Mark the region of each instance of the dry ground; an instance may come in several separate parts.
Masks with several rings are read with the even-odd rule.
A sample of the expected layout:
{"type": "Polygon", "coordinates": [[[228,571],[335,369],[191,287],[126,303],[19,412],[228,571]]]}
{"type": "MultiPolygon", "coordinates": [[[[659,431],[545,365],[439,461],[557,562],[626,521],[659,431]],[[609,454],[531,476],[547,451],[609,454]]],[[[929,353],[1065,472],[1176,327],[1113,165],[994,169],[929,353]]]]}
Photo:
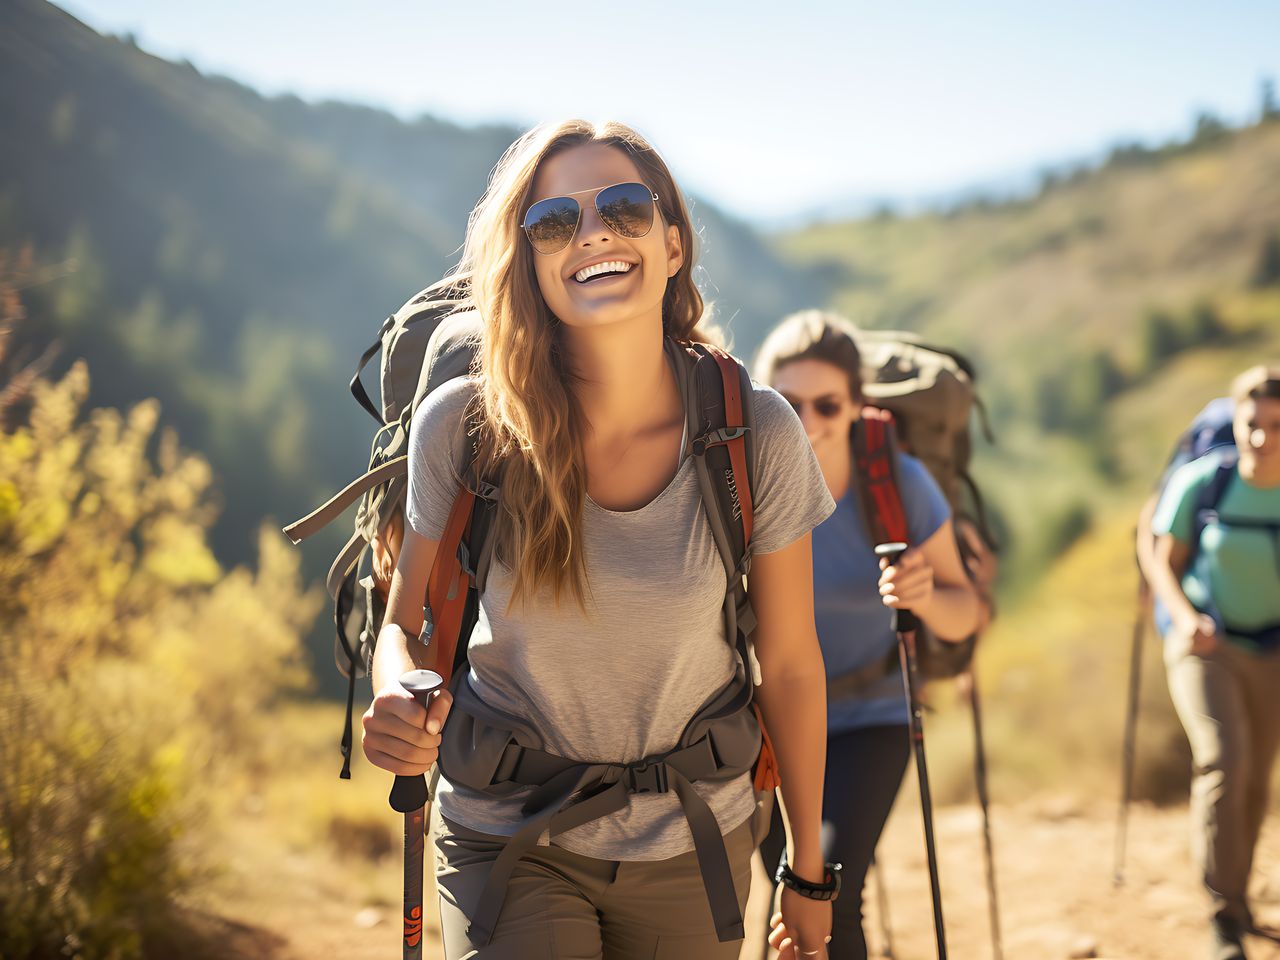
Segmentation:
{"type": "MultiPolygon", "coordinates": [[[[1188,854],[1186,810],[1135,806],[1130,820],[1127,883],[1119,890],[1111,885],[1115,811],[1107,805],[1086,806],[1052,797],[994,809],[1005,957],[1009,960],[1053,960],[1075,956],[1161,960],[1201,960],[1206,956],[1202,902],[1188,854]]],[[[398,955],[397,852],[375,861],[339,858],[320,845],[311,853],[283,852],[280,829],[267,818],[245,817],[226,852],[234,867],[222,878],[211,906],[229,923],[223,956],[295,960],[319,958],[385,960],[398,955]]],[[[956,960],[992,957],[981,845],[981,820],[975,808],[949,807],[936,814],[950,956],[956,960]]],[[[934,955],[927,875],[917,806],[907,786],[881,845],[897,960],[924,960],[934,955]]],[[[1280,924],[1280,824],[1273,822],[1263,839],[1255,874],[1255,898],[1260,920],[1280,924]]],[[[1249,956],[1258,960],[1280,960],[1280,946],[1254,938],[1249,956]]],[[[882,942],[873,902],[868,925],[875,955],[882,942]]],[[[427,943],[427,958],[441,956],[434,938],[427,943]]],[[[748,946],[743,957],[760,957],[760,945],[748,946]]]]}

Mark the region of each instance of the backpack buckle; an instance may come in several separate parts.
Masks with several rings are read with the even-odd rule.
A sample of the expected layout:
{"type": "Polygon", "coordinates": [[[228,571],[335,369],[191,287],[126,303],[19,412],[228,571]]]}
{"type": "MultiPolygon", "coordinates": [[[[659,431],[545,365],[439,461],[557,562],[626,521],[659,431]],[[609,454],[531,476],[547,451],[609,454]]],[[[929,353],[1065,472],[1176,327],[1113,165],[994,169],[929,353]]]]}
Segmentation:
{"type": "Polygon", "coordinates": [[[750,428],[743,426],[725,427],[708,431],[693,440],[691,444],[692,453],[696,456],[703,456],[708,448],[725,444],[744,437],[750,428]]]}
{"type": "Polygon", "coordinates": [[[668,793],[669,785],[666,764],[660,761],[648,761],[626,767],[624,779],[629,792],[638,794],[649,793],[668,793]]]}

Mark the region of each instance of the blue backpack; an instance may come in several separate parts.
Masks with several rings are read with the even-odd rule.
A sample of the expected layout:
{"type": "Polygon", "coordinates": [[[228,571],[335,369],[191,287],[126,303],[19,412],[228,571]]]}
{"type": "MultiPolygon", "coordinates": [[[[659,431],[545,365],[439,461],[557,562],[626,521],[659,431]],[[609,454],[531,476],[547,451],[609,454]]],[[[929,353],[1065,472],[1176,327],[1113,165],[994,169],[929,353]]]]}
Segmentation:
{"type": "MultiPolygon", "coordinates": [[[[1188,566],[1193,562],[1205,527],[1212,517],[1216,517],[1217,509],[1235,475],[1238,456],[1233,433],[1234,404],[1230,398],[1223,397],[1212,400],[1202,409],[1179,439],[1157,486],[1158,495],[1162,497],[1172,474],[1188,463],[1211,456],[1218,464],[1211,481],[1201,487],[1195,505],[1194,522],[1188,566]]],[[[1153,608],[1154,623],[1161,636],[1166,634],[1172,623],[1171,616],[1163,603],[1156,597],[1153,608]]],[[[1222,627],[1221,618],[1214,614],[1214,618],[1222,627]]]]}

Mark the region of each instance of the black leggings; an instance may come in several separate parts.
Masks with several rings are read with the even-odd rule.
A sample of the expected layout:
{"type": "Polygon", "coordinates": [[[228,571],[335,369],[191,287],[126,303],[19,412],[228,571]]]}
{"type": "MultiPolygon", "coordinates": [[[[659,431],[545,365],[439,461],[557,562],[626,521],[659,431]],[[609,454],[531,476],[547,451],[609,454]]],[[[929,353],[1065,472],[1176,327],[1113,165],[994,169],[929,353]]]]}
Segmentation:
{"type": "MultiPolygon", "coordinates": [[[[868,727],[828,737],[824,793],[822,840],[825,860],[843,863],[841,894],[833,906],[833,939],[829,949],[830,960],[866,960],[868,953],[862,926],[862,897],[865,880],[875,849],[903,777],[910,754],[909,729],[906,725],[868,727]]],[[[780,812],[775,805],[770,833],[760,846],[766,871],[772,876],[785,852],[785,836],[780,812]]]]}

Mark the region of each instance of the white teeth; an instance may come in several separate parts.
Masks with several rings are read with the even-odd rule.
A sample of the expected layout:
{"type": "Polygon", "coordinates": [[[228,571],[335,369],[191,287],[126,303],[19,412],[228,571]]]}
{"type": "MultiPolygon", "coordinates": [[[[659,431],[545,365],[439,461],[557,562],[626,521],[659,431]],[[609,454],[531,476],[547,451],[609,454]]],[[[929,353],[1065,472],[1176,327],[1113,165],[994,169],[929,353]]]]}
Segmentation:
{"type": "Polygon", "coordinates": [[[632,264],[620,261],[611,261],[591,265],[577,272],[574,276],[578,282],[583,282],[602,273],[626,273],[632,269],[632,264]]]}

